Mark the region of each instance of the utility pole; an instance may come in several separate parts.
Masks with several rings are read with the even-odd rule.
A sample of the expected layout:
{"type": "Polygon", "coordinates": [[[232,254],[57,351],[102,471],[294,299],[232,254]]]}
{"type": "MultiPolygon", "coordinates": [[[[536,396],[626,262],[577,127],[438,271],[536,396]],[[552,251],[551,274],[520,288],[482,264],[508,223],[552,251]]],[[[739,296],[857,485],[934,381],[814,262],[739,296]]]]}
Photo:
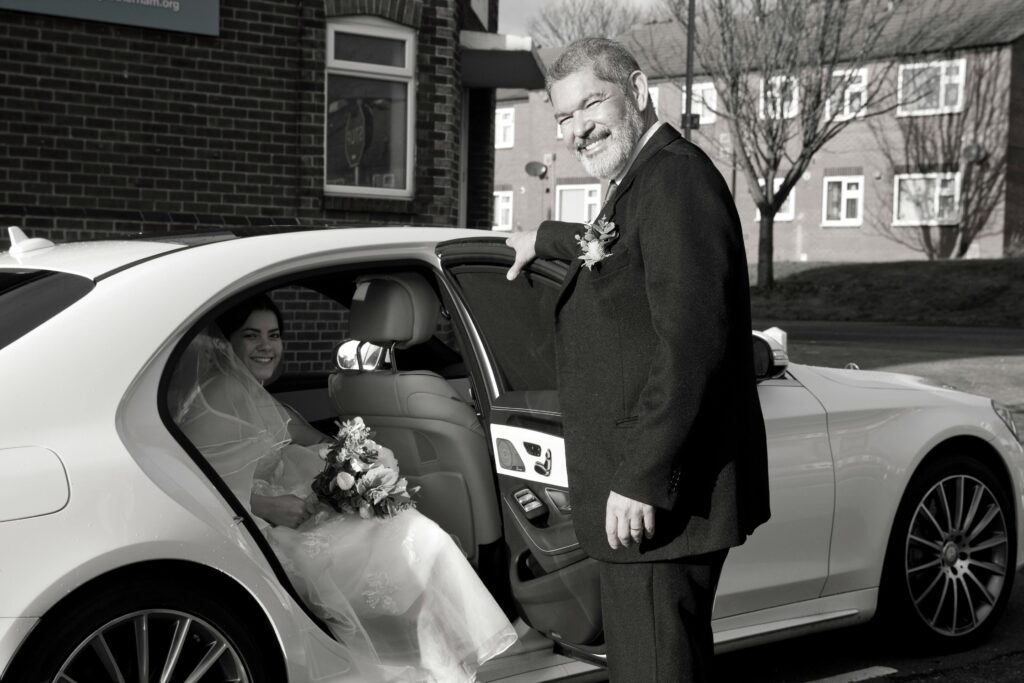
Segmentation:
{"type": "Polygon", "coordinates": [[[686,102],[683,131],[685,139],[690,140],[692,127],[692,98],[694,39],[695,5],[695,0],[688,0],[687,39],[686,72],[685,84],[686,102]]]}

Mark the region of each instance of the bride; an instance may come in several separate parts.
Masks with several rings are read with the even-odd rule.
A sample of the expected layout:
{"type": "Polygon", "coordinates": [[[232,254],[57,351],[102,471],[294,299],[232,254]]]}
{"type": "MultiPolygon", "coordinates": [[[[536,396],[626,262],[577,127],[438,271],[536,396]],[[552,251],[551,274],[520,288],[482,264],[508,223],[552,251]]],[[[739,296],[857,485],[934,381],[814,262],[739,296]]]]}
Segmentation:
{"type": "MultiPolygon", "coordinates": [[[[324,468],[315,443],[327,438],[272,397],[261,385],[276,375],[283,351],[281,315],[269,297],[257,296],[231,310],[191,342],[177,368],[172,383],[172,406],[177,424],[254,516],[297,590],[348,650],[365,681],[472,682],[479,665],[508,648],[515,641],[515,631],[450,536],[413,508],[386,519],[341,514],[317,500],[309,488],[314,476],[324,468]]],[[[384,448],[382,457],[394,457],[384,448]]]]}

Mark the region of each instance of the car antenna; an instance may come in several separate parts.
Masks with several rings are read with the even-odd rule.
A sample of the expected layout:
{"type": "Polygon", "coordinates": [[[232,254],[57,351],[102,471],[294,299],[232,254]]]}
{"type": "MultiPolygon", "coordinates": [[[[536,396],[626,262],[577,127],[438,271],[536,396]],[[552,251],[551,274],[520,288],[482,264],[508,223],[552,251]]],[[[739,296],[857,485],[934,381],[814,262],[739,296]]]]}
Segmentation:
{"type": "Polygon", "coordinates": [[[8,226],[8,233],[11,244],[9,252],[12,256],[18,257],[27,253],[46,249],[55,246],[53,242],[43,238],[30,238],[17,226],[8,226]]]}

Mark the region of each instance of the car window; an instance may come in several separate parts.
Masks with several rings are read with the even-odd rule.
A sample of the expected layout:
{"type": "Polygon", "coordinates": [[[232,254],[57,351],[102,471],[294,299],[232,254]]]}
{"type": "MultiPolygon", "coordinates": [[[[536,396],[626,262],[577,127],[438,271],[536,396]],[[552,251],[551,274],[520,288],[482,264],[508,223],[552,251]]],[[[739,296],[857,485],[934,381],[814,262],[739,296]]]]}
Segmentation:
{"type": "Polygon", "coordinates": [[[536,276],[524,275],[511,282],[506,279],[507,266],[460,265],[449,270],[459,288],[475,322],[488,347],[505,391],[547,390],[556,389],[553,316],[558,290],[554,283],[536,276]]]}
{"type": "Polygon", "coordinates": [[[284,328],[285,351],[282,374],[288,375],[332,372],[335,368],[334,355],[335,346],[348,337],[348,309],[337,301],[305,286],[292,285],[272,290],[269,294],[282,313],[284,328]]]}
{"type": "Polygon", "coordinates": [[[33,269],[16,269],[12,270],[0,270],[0,319],[3,323],[0,327],[0,348],[4,347],[51,318],[87,294],[95,284],[87,278],[67,273],[33,269]]]}

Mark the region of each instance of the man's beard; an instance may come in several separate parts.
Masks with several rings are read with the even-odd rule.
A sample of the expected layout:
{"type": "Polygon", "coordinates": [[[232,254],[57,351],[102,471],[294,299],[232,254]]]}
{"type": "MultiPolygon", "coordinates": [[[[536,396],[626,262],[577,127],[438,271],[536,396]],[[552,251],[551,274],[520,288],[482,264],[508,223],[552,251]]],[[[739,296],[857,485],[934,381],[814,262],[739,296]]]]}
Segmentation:
{"type": "MultiPolygon", "coordinates": [[[[570,141],[570,148],[589,175],[602,179],[612,179],[621,173],[628,162],[634,147],[643,135],[643,120],[635,104],[627,99],[626,116],[618,125],[605,130],[608,134],[602,139],[603,149],[593,155],[587,156],[577,146],[580,140],[570,141]]],[[[585,140],[592,140],[601,133],[595,130],[585,140]]]]}

